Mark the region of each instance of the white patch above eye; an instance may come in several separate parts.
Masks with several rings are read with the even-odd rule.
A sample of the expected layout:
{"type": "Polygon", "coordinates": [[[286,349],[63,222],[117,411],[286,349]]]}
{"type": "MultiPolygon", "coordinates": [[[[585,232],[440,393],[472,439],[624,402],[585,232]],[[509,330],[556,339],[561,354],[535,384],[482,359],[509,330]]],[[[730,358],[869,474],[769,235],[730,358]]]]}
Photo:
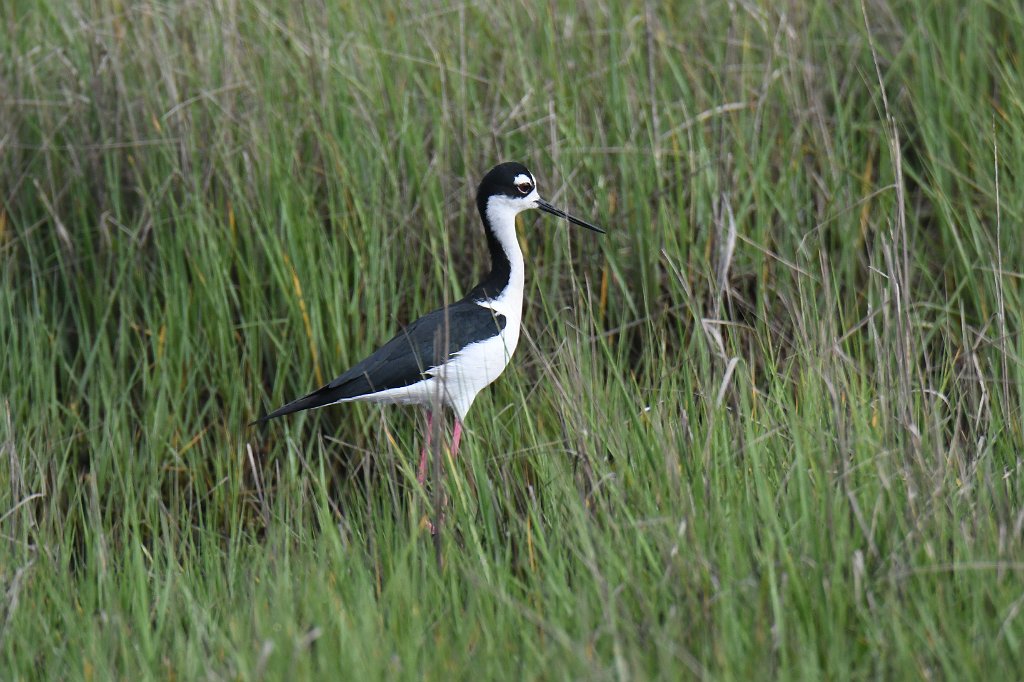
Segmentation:
{"type": "Polygon", "coordinates": [[[524,183],[532,185],[534,184],[533,178],[526,174],[519,174],[513,179],[513,184],[517,186],[524,183]]]}

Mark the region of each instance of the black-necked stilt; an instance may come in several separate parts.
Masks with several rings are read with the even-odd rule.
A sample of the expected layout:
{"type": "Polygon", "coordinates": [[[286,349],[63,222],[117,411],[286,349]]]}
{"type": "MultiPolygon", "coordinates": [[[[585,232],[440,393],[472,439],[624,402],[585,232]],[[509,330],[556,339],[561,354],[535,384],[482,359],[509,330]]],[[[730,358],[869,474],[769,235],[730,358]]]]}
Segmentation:
{"type": "Polygon", "coordinates": [[[540,198],[533,175],[521,163],[507,162],[490,169],[479,186],[476,199],[492,261],[490,273],[462,299],[417,319],[371,355],[323,387],[260,418],[259,423],[287,414],[342,402],[361,401],[425,405],[427,412],[427,435],[418,470],[418,482],[424,482],[432,419],[431,406],[441,404],[451,409],[455,419],[451,453],[457,455],[464,419],[478,393],[502,374],[518,344],[524,289],[524,258],[517,239],[515,216],[525,210],[536,208],[602,234],[604,230],[556,208],[540,198]]]}

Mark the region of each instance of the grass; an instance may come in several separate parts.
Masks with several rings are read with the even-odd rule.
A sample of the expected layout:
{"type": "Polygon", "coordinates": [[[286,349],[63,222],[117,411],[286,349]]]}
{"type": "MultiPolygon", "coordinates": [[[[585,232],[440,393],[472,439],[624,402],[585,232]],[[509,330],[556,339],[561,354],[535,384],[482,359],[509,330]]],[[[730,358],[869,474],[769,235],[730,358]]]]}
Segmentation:
{"type": "Polygon", "coordinates": [[[1024,487],[1022,465],[1024,138],[1024,12],[1016,2],[728,3],[435,3],[11,2],[0,25],[0,653],[4,679],[477,679],[1017,679],[1024,668],[1024,487]],[[420,427],[415,411],[351,405],[280,421],[261,434],[246,422],[348,367],[411,318],[460,295],[486,267],[471,194],[483,171],[506,158],[528,163],[549,199],[610,229],[603,239],[527,214],[520,229],[529,264],[523,341],[510,370],[475,403],[459,461],[446,463],[427,492],[413,482],[420,427]],[[450,498],[444,531],[433,540],[423,524],[441,490],[450,498]]]}

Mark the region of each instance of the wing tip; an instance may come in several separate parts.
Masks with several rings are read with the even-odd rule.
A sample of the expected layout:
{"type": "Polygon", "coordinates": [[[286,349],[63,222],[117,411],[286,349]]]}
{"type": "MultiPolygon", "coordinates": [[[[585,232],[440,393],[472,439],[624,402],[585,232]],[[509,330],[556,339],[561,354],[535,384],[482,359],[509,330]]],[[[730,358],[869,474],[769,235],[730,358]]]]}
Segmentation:
{"type": "Polygon", "coordinates": [[[261,412],[260,416],[256,419],[248,423],[247,426],[248,428],[257,427],[261,428],[267,426],[266,425],[272,417],[272,415],[268,414],[265,407],[261,408],[261,412]]]}
{"type": "Polygon", "coordinates": [[[290,402],[268,414],[264,409],[260,417],[249,424],[249,426],[265,426],[271,419],[302,411],[321,407],[334,403],[337,398],[330,393],[331,385],[326,385],[318,390],[290,402]]]}

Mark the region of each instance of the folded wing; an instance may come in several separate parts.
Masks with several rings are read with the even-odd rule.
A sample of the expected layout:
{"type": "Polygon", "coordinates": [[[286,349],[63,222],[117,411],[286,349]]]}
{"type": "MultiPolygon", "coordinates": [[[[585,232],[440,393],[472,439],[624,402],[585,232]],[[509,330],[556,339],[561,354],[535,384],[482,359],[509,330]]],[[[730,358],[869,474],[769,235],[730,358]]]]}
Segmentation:
{"type": "Polygon", "coordinates": [[[379,349],[344,373],[316,391],[295,400],[256,420],[260,423],[288,414],[374,394],[381,391],[409,386],[429,377],[432,369],[444,363],[466,346],[494,336],[504,329],[506,320],[504,316],[468,298],[446,307],[436,310],[414,321],[379,349]]]}

